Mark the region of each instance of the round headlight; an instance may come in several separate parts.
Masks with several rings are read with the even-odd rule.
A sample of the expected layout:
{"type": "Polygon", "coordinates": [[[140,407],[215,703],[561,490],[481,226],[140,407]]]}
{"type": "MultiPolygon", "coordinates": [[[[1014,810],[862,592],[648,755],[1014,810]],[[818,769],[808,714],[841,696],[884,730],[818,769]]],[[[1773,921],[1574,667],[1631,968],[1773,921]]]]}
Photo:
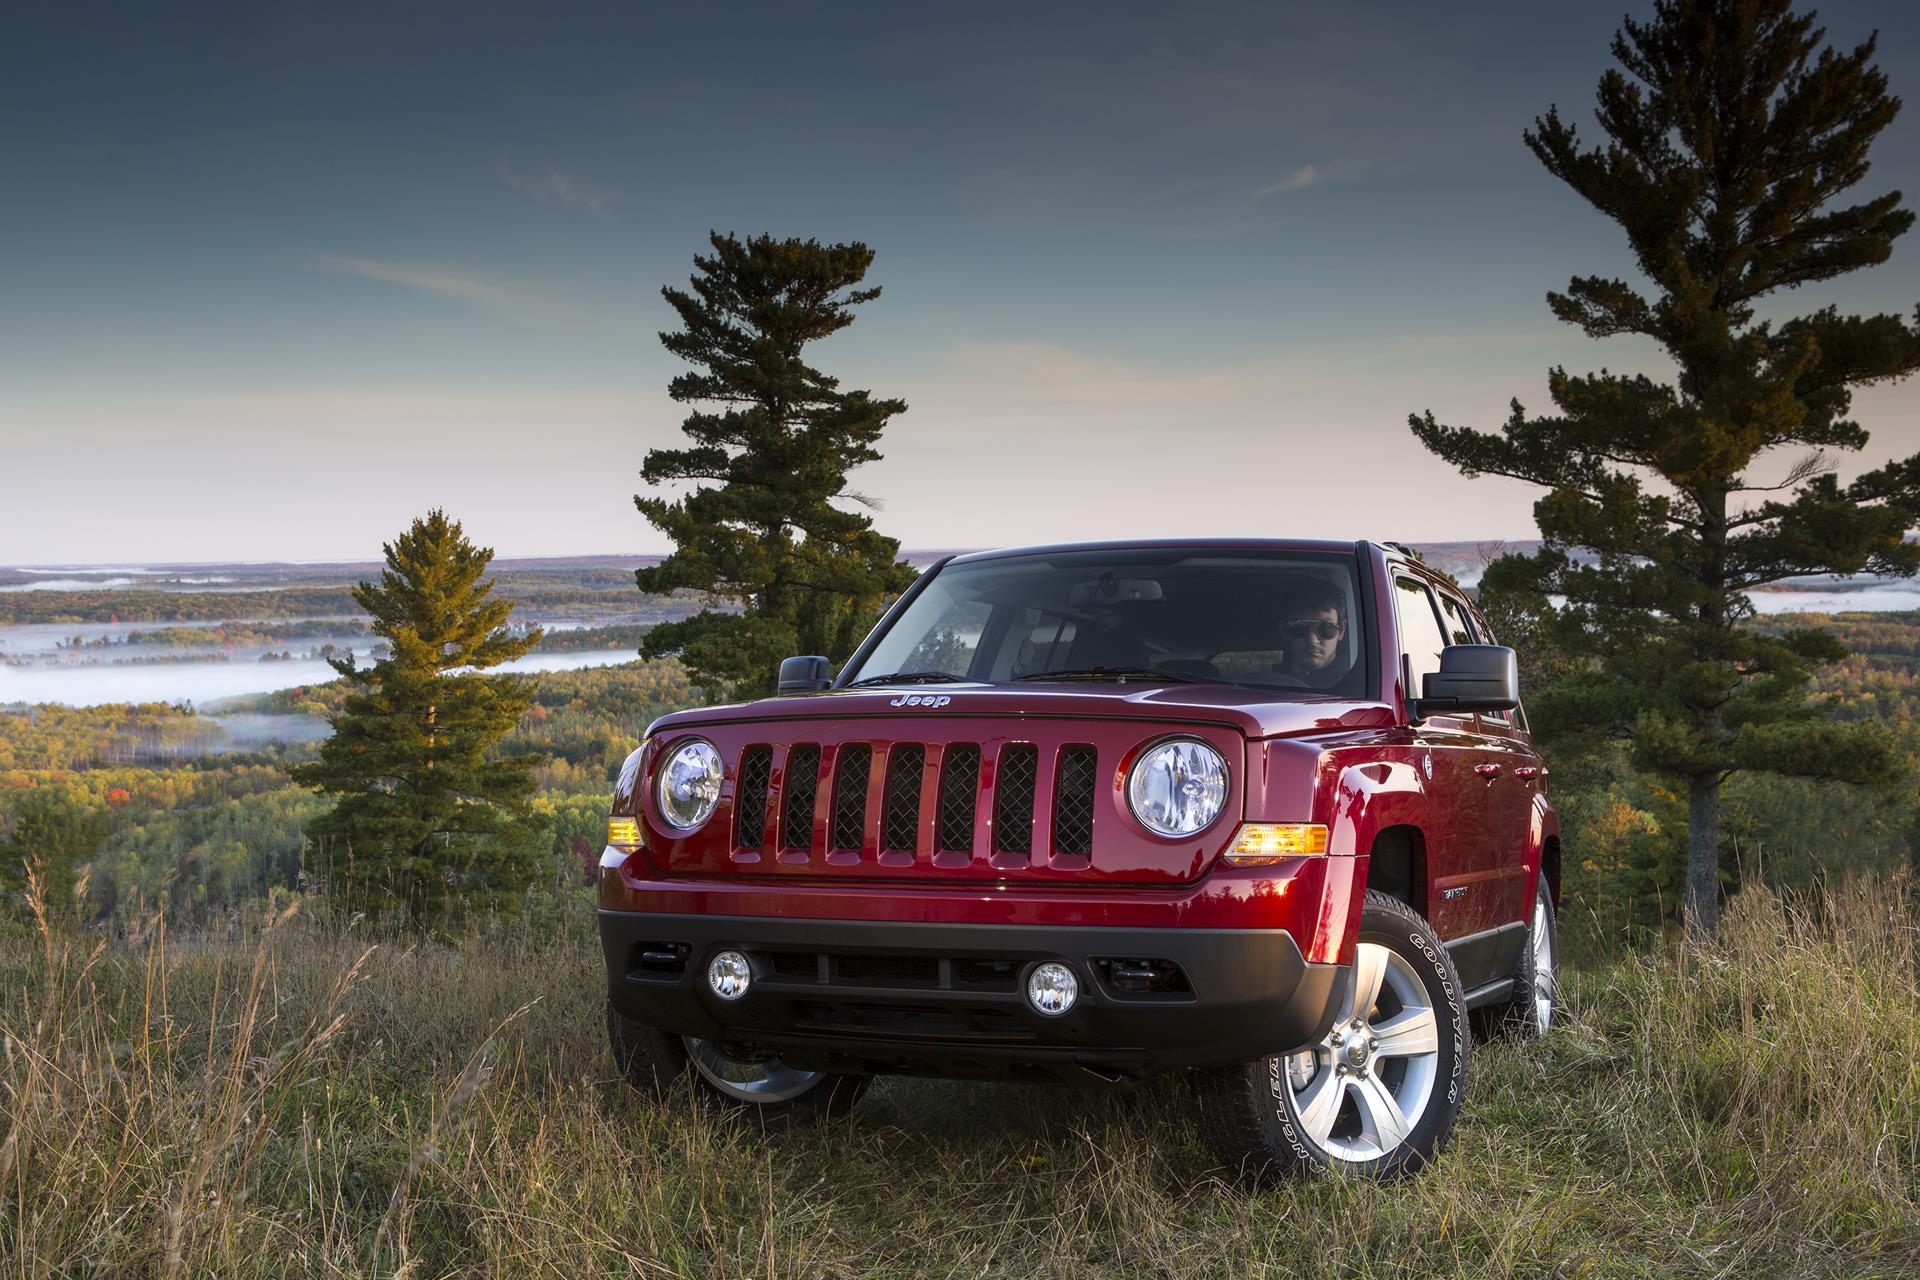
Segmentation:
{"type": "Polygon", "coordinates": [[[657,775],[657,796],[660,813],[667,823],[680,830],[689,830],[701,824],[712,812],[719,797],[723,772],[721,759],[716,749],[704,740],[692,739],[674,748],[659,767],[657,775]]]}
{"type": "Polygon", "coordinates": [[[1160,743],[1142,754],[1131,770],[1128,783],[1129,804],[1136,818],[1153,833],[1170,838],[1190,836],[1209,826],[1224,809],[1228,787],[1227,765],[1220,755],[1204,743],[1189,739],[1176,739],[1160,743]]]}

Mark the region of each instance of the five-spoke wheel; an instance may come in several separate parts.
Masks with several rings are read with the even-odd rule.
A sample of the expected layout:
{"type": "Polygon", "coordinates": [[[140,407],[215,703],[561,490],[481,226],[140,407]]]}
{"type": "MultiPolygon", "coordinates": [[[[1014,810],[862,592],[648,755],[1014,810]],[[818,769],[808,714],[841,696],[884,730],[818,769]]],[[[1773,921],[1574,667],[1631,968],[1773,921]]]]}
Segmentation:
{"type": "Polygon", "coordinates": [[[1434,1155],[1452,1128],[1463,1095],[1467,1057],[1466,1015],[1453,962],[1429,925],[1407,905],[1377,892],[1368,892],[1355,952],[1352,994],[1321,1041],[1288,1054],[1247,1065],[1196,1073],[1204,1133],[1217,1155],[1232,1168],[1254,1178],[1340,1168],[1368,1176],[1392,1177],[1415,1171],[1434,1155]]]}
{"type": "Polygon", "coordinates": [[[851,1109],[868,1084],[867,1077],[799,1069],[748,1045],[722,1044],[667,1033],[620,1013],[609,1003],[607,1017],[611,1047],[622,1072],[634,1086],[656,1097],[666,1097],[680,1080],[690,1080],[696,1096],[770,1129],[841,1114],[851,1109]]]}
{"type": "Polygon", "coordinates": [[[1294,1109],[1309,1140],[1332,1156],[1354,1163],[1376,1160],[1399,1146],[1427,1111],[1437,1078],[1440,1034],[1438,1018],[1420,976],[1405,957],[1381,944],[1363,941],[1357,947],[1353,1001],[1320,1043],[1288,1056],[1286,1074],[1294,1109]]]}

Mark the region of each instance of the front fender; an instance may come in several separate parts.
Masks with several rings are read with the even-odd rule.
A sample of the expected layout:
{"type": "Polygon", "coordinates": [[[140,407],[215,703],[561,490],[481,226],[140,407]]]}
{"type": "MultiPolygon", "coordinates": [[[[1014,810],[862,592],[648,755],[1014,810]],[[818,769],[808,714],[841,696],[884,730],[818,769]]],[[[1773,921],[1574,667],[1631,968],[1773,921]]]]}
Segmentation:
{"type": "Polygon", "coordinates": [[[1425,832],[1430,808],[1426,780],[1408,752],[1406,759],[1375,759],[1338,768],[1321,811],[1329,828],[1329,851],[1354,857],[1370,853],[1379,834],[1391,827],[1409,826],[1425,832]]]}

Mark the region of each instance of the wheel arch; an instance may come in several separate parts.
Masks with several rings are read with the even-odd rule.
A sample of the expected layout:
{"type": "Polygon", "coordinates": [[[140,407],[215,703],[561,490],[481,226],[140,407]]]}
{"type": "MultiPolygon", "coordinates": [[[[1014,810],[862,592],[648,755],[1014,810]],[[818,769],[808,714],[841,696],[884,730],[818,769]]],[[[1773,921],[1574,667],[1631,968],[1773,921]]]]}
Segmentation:
{"type": "Polygon", "coordinates": [[[1364,890],[1377,890],[1407,905],[1424,919],[1430,918],[1428,841],[1425,834],[1430,818],[1427,780],[1411,760],[1375,757],[1360,759],[1340,770],[1329,803],[1332,814],[1330,852],[1356,855],[1355,880],[1359,880],[1359,863],[1365,863],[1364,890]]]}
{"type": "Polygon", "coordinates": [[[1376,834],[1369,853],[1366,889],[1380,892],[1404,903],[1424,919],[1428,918],[1428,860],[1424,832],[1416,825],[1404,823],[1384,828],[1376,834]]]}
{"type": "Polygon", "coordinates": [[[1556,832],[1546,836],[1542,841],[1537,875],[1545,878],[1548,889],[1549,900],[1557,913],[1560,906],[1562,891],[1562,861],[1560,835],[1556,832]]]}

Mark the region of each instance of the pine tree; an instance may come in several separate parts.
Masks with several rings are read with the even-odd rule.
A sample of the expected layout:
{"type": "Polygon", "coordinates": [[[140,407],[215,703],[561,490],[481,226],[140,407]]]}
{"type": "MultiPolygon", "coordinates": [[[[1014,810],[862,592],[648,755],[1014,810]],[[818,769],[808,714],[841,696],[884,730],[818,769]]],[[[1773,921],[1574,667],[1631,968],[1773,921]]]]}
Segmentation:
{"type": "Polygon", "coordinates": [[[705,593],[710,607],[693,618],[653,627],[640,648],[645,658],[678,653],[699,683],[748,693],[771,693],[779,660],[797,653],[820,653],[837,662],[851,654],[889,596],[911,584],[913,570],[896,562],[899,543],[875,531],[869,517],[844,510],[835,501],[868,502],[847,489],[848,472],[881,456],[875,447],[889,418],[906,410],[904,401],[839,389],[838,381],[803,362],[803,347],[852,324],[854,307],[878,297],[880,288],[859,288],[874,255],[865,245],[712,234],[712,256],[696,256],[690,291],[662,289],[685,328],[660,335],[665,348],[700,368],[675,377],[668,391],[675,401],[715,406],[691,412],[682,425],[694,447],[649,450],[641,472],[648,485],[692,481],[699,486],[678,501],[637,495],[639,509],[676,547],[660,565],[636,571],[636,583],[646,593],[688,588],[705,593]],[[710,606],[742,605],[740,614],[710,606]]]}
{"type": "Polygon", "coordinates": [[[1692,935],[1710,934],[1717,924],[1719,792],[1732,772],[1751,769],[1861,783],[1889,781],[1896,764],[1884,733],[1822,719],[1804,695],[1811,667],[1843,656],[1832,636],[1806,630],[1770,638],[1738,625],[1752,613],[1747,592],[1793,575],[1869,571],[1910,576],[1920,565],[1920,548],[1903,537],[1920,519],[1920,455],[1838,482],[1829,451],[1860,451],[1869,435],[1848,416],[1853,387],[1902,377],[1920,366],[1920,333],[1899,315],[1845,316],[1830,307],[1776,322],[1755,313],[1768,295],[1882,263],[1914,220],[1897,191],[1839,208],[1836,200],[1868,174],[1868,147],[1901,106],[1872,62],[1873,39],[1844,54],[1822,46],[1826,34],[1784,0],[1666,0],[1647,24],[1626,20],[1599,88],[1597,117],[1609,143],[1588,150],[1553,109],[1523,136],[1545,168],[1624,229],[1645,283],[1585,276],[1547,298],[1554,315],[1596,338],[1628,333],[1652,338],[1676,366],[1673,383],[1608,373],[1548,376],[1557,415],[1529,417],[1517,401],[1499,435],[1437,424],[1430,412],[1411,419],[1419,440],[1467,474],[1515,477],[1547,488],[1534,510],[1546,546],[1534,557],[1503,557],[1485,575],[1488,592],[1566,604],[1546,611],[1553,640],[1584,667],[1532,701],[1541,722],[1626,734],[1636,764],[1676,782],[1689,800],[1685,915],[1692,935]]]}
{"type": "Polygon", "coordinates": [[[467,541],[459,524],[435,509],[385,548],[385,566],[378,583],[360,582],[352,593],[391,652],[365,669],[351,655],[329,661],[351,686],[316,761],[293,770],[295,781],[340,797],[334,809],[311,824],[308,832],[324,843],[329,893],[349,912],[402,907],[415,925],[435,922],[462,905],[488,906],[525,891],[541,867],[542,833],[531,808],[533,757],[500,757],[496,748],[529,705],[527,684],[516,676],[479,674],[528,652],[541,632],[514,635],[505,628],[512,602],[489,598],[494,582],[482,577],[494,554],[467,541]]]}

